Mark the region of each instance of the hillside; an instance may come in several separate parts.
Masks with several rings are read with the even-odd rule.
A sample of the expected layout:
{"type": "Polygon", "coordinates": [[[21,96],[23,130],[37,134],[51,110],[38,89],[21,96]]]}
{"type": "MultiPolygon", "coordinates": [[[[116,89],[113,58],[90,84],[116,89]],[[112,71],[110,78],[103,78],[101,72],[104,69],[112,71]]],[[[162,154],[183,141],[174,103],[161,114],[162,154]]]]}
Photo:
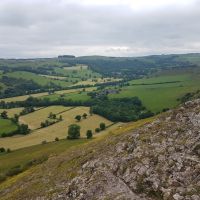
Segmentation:
{"type": "Polygon", "coordinates": [[[145,120],[127,124],[123,129],[119,129],[114,132],[103,136],[84,144],[67,149],[66,151],[57,155],[51,155],[48,160],[39,165],[31,168],[24,172],[5,181],[0,184],[0,193],[1,199],[16,199],[74,199],[78,200],[89,199],[110,199],[151,200],[156,199],[173,200],[198,200],[200,196],[200,145],[199,141],[200,137],[200,100],[188,101],[182,106],[173,111],[169,111],[159,116],[151,122],[145,123],[149,120],[145,120]]]}

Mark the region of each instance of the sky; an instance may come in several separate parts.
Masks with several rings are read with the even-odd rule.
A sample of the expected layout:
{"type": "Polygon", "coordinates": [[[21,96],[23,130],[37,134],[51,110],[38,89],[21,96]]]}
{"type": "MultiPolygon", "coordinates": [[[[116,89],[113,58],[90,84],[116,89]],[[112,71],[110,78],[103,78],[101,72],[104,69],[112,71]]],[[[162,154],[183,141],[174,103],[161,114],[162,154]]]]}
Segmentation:
{"type": "Polygon", "coordinates": [[[22,58],[45,57],[55,57],[59,55],[73,54],[77,56],[90,55],[125,56],[138,56],[158,54],[185,53],[200,52],[200,0],[0,0],[0,58],[22,58]]]}

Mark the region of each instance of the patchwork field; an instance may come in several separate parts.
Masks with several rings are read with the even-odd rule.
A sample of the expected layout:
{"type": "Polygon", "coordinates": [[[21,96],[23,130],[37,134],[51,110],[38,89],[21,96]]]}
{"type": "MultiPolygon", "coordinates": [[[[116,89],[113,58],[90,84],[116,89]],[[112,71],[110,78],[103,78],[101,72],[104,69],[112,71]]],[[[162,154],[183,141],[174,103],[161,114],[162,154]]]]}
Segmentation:
{"type": "Polygon", "coordinates": [[[172,108],[178,105],[180,103],[176,100],[185,94],[189,92],[192,92],[197,90],[200,89],[200,79],[199,74],[183,74],[181,75],[173,75],[153,77],[154,78],[141,79],[130,81],[130,86],[124,87],[122,89],[119,93],[120,94],[115,94],[109,95],[110,98],[114,98],[129,97],[138,96],[142,101],[145,106],[149,109],[154,112],[158,112],[165,108],[172,108]]]}
{"type": "Polygon", "coordinates": [[[111,131],[117,127],[122,125],[122,123],[113,124],[112,122],[100,116],[93,114],[91,117],[89,114],[89,107],[76,107],[72,109],[68,107],[56,106],[58,107],[52,106],[49,108],[45,108],[30,114],[20,117],[20,121],[27,124],[34,129],[39,128],[40,124],[46,117],[50,111],[55,113],[63,112],[61,111],[68,110],[59,114],[63,116],[63,121],[57,123],[48,127],[35,130],[28,135],[22,136],[17,136],[5,138],[0,138],[0,147],[8,148],[12,149],[17,149],[34,145],[40,144],[44,141],[51,142],[49,141],[54,141],[57,136],[60,139],[66,138],[69,125],[75,123],[81,126],[81,137],[85,137],[86,131],[89,129],[95,133],[95,128],[99,127],[100,122],[104,122],[107,126],[111,126],[102,132],[96,135],[100,135],[103,133],[111,131]],[[88,116],[87,119],[82,119],[79,123],[74,119],[76,115],[82,115],[87,112],[88,116]]]}

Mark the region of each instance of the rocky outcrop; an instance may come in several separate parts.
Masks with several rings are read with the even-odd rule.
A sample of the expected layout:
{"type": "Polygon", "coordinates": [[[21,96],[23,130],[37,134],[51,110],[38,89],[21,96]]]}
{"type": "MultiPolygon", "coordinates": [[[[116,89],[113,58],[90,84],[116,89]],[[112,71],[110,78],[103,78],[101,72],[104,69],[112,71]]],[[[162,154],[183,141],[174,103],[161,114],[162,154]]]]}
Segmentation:
{"type": "Polygon", "coordinates": [[[117,143],[106,153],[101,153],[94,159],[85,162],[75,178],[65,185],[63,192],[55,193],[52,198],[55,199],[74,199],[78,200],[101,199],[120,199],[141,200],[145,199],[184,200],[200,200],[200,100],[194,100],[186,103],[181,107],[173,111],[169,111],[154,122],[121,137],[117,143]]]}

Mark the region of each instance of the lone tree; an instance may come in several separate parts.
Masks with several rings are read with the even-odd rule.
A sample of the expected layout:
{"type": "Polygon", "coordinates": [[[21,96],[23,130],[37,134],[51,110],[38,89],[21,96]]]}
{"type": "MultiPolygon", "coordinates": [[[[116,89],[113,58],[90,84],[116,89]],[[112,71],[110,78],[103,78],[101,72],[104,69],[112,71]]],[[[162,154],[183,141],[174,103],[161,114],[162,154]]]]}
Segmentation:
{"type": "Polygon", "coordinates": [[[101,130],[105,130],[106,128],[106,127],[105,123],[100,123],[100,128],[101,130]]]}
{"type": "Polygon", "coordinates": [[[87,113],[85,113],[81,116],[85,119],[87,118],[87,113]]]}
{"type": "Polygon", "coordinates": [[[67,139],[79,139],[80,137],[80,126],[76,124],[73,124],[69,126],[68,129],[68,134],[67,139]]]}
{"type": "Polygon", "coordinates": [[[87,138],[87,139],[91,139],[93,136],[92,130],[87,130],[86,134],[87,138]]]}
{"type": "Polygon", "coordinates": [[[78,121],[82,120],[81,119],[81,115],[78,115],[74,118],[78,121]]]}

